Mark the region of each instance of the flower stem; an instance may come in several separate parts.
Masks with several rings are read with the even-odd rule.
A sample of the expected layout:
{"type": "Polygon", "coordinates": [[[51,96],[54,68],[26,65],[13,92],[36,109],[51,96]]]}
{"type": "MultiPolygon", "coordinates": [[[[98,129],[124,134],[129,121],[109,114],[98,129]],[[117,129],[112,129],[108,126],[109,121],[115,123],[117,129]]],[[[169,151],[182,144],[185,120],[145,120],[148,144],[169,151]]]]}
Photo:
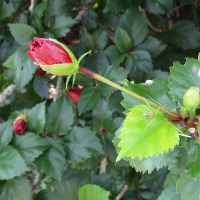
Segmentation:
{"type": "Polygon", "coordinates": [[[78,71],[86,75],[104,83],[113,87],[134,97],[146,103],[148,102],[151,106],[155,107],[169,115],[170,115],[169,117],[170,119],[174,119],[176,120],[181,118],[181,117],[178,113],[174,112],[171,111],[145,98],[123,87],[109,80],[94,72],[82,66],[79,66],[78,69],[78,71]]]}
{"type": "Polygon", "coordinates": [[[189,110],[190,117],[189,118],[187,122],[188,124],[192,123],[195,119],[196,117],[196,110],[189,110]]]}

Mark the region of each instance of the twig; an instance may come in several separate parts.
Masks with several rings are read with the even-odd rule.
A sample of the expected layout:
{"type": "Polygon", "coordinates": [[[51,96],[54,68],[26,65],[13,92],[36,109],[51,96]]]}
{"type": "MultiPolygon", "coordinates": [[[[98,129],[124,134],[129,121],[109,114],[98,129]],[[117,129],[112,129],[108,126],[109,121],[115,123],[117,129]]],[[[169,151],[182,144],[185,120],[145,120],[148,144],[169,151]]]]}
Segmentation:
{"type": "Polygon", "coordinates": [[[61,88],[62,84],[63,78],[62,76],[58,76],[57,84],[54,98],[54,101],[56,101],[60,93],[61,88]]]}
{"type": "Polygon", "coordinates": [[[45,176],[46,175],[42,172],[40,172],[39,178],[37,183],[34,185],[32,190],[34,194],[36,194],[40,191],[40,187],[43,179],[45,176]]]}
{"type": "Polygon", "coordinates": [[[5,101],[7,97],[11,96],[15,90],[16,90],[17,86],[13,84],[10,85],[6,88],[2,94],[0,94],[0,104],[1,104],[5,101]]]}
{"type": "Polygon", "coordinates": [[[101,162],[100,174],[106,173],[106,168],[108,163],[107,158],[106,156],[101,162]]]}
{"type": "Polygon", "coordinates": [[[179,133],[179,135],[184,137],[191,138],[191,136],[184,134],[177,128],[176,128],[179,133]]]}
{"type": "Polygon", "coordinates": [[[125,185],[124,186],[118,195],[115,200],[120,200],[124,195],[128,189],[128,185],[127,184],[125,185]]]}
{"type": "Polygon", "coordinates": [[[146,19],[146,21],[149,27],[154,31],[159,33],[163,32],[167,32],[169,30],[163,29],[159,29],[153,26],[153,25],[149,20],[147,17],[145,10],[139,6],[139,9],[143,14],[146,19]]]}
{"type": "Polygon", "coordinates": [[[31,3],[29,9],[28,9],[32,16],[34,5],[34,0],[31,0],[31,3]]]}

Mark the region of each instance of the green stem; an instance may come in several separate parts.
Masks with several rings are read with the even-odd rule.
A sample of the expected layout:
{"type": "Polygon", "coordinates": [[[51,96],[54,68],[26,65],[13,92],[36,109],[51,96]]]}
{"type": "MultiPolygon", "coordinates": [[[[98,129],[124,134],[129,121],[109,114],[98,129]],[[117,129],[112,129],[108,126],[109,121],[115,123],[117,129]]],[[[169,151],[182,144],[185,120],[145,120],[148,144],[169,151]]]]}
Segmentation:
{"type": "Polygon", "coordinates": [[[82,66],[79,66],[78,69],[78,71],[86,75],[104,83],[113,87],[134,97],[146,103],[148,102],[151,106],[155,107],[169,115],[170,115],[169,118],[174,119],[180,119],[181,117],[178,113],[174,112],[171,111],[145,98],[123,87],[109,80],[94,72],[82,66]]]}
{"type": "Polygon", "coordinates": [[[189,110],[189,114],[190,116],[188,120],[187,121],[188,124],[192,123],[195,119],[196,117],[196,110],[189,110]]]}

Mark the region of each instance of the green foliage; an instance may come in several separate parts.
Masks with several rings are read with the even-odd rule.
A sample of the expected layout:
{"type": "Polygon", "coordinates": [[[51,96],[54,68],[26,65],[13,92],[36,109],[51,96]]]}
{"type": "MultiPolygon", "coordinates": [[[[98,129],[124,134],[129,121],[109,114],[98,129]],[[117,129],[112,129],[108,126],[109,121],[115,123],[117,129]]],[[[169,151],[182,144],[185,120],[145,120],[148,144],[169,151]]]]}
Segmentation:
{"type": "Polygon", "coordinates": [[[47,131],[51,134],[56,135],[65,135],[67,131],[68,130],[69,130],[73,122],[74,113],[72,111],[72,105],[71,107],[69,100],[68,102],[64,96],[63,97],[58,99],[58,101],[54,102],[52,102],[47,111],[47,117],[46,126],[45,126],[47,131]]]}
{"type": "Polygon", "coordinates": [[[179,143],[179,138],[178,133],[174,125],[167,120],[167,119],[163,117],[162,113],[145,105],[138,105],[128,111],[131,111],[128,113],[123,125],[124,127],[120,130],[121,134],[117,137],[120,139],[118,146],[120,149],[119,154],[117,158],[117,161],[125,157],[129,157],[134,158],[138,156],[140,159],[154,155],[157,155],[164,152],[169,150],[170,147],[173,151],[175,145],[179,143]],[[144,114],[147,110],[152,110],[156,113],[154,118],[150,119],[146,118],[144,114]]]}
{"type": "Polygon", "coordinates": [[[40,170],[46,174],[50,177],[52,177],[58,180],[61,180],[61,177],[64,170],[64,168],[66,161],[65,156],[65,152],[63,146],[57,141],[53,139],[49,138],[48,137],[47,142],[49,143],[50,147],[46,152],[37,159],[35,163],[39,170],[40,170]]]}
{"type": "Polygon", "coordinates": [[[26,132],[26,134],[22,136],[18,135],[15,136],[13,140],[13,146],[18,150],[21,155],[25,160],[28,163],[30,163],[34,161],[38,156],[42,154],[44,150],[46,150],[49,146],[47,142],[39,136],[35,134],[30,132],[26,132]]]}
{"type": "Polygon", "coordinates": [[[94,199],[99,200],[108,200],[109,192],[104,190],[104,189],[96,185],[88,185],[90,184],[82,186],[79,190],[79,200],[90,200],[94,199]]]}
{"type": "Polygon", "coordinates": [[[78,105],[79,114],[81,115],[81,114],[94,108],[96,104],[100,98],[100,93],[97,87],[92,86],[90,87],[89,87],[85,89],[84,90],[81,94],[80,99],[78,105]]]}
{"type": "Polygon", "coordinates": [[[9,143],[10,143],[11,140],[13,136],[13,132],[12,123],[11,121],[6,121],[8,122],[1,123],[0,126],[0,148],[7,145],[9,143]]]}
{"type": "Polygon", "coordinates": [[[29,169],[26,165],[25,161],[23,159],[20,155],[17,150],[10,146],[5,146],[0,149],[0,166],[1,164],[0,173],[0,180],[7,180],[17,176],[23,175],[22,174],[29,169]]]}
{"type": "Polygon", "coordinates": [[[190,0],[134,0],[106,0],[102,1],[82,0],[49,0],[35,1],[9,0],[0,0],[0,7],[0,184],[0,200],[71,200],[116,199],[127,184],[128,188],[121,199],[126,200],[152,199],[165,200],[199,200],[200,196],[199,143],[198,137],[199,127],[199,108],[191,110],[189,114],[183,103],[183,96],[190,87],[200,87],[200,56],[197,60],[200,44],[199,2],[190,0]],[[72,102],[65,94],[65,82],[67,77],[63,75],[60,89],[57,84],[58,76],[47,73],[43,76],[37,73],[39,68],[26,54],[29,49],[27,44],[33,42],[33,37],[56,39],[72,51],[76,58],[91,50],[89,54],[81,61],[81,65],[94,71],[102,76],[136,94],[142,96],[139,99],[99,81],[78,72],[75,82],[69,81],[69,86],[83,88],[78,104],[72,102]],[[18,115],[14,111],[22,112],[27,109],[27,123],[23,135],[13,133],[13,122],[18,115]],[[10,84],[18,86],[14,92],[10,91],[6,94],[6,100],[1,98],[10,84]],[[151,107],[146,99],[158,105],[159,109],[151,107]],[[150,117],[146,114],[149,110],[153,113],[150,117]]]}
{"type": "Polygon", "coordinates": [[[34,28],[26,24],[21,24],[15,23],[17,24],[9,24],[9,26],[11,33],[17,42],[22,45],[28,45],[26,44],[32,42],[32,38],[35,36],[36,32],[34,28]]]}
{"type": "Polygon", "coordinates": [[[32,108],[33,109],[27,111],[28,122],[29,130],[36,133],[41,133],[43,131],[46,120],[45,115],[45,102],[38,104],[32,108]]]}
{"type": "Polygon", "coordinates": [[[197,178],[197,176],[200,176],[199,165],[200,159],[199,155],[199,151],[200,145],[198,141],[195,141],[194,143],[189,150],[188,155],[187,165],[188,175],[193,178],[197,178]]]}
{"type": "Polygon", "coordinates": [[[185,64],[183,65],[177,62],[174,63],[173,67],[170,68],[169,85],[170,89],[170,93],[174,100],[180,103],[181,104],[183,104],[183,97],[187,89],[194,86],[199,87],[200,87],[199,71],[200,67],[200,63],[198,60],[191,58],[187,58],[185,64]]]}
{"type": "Polygon", "coordinates": [[[91,157],[93,155],[98,154],[102,154],[103,152],[102,147],[98,139],[93,132],[86,128],[73,127],[72,131],[67,135],[64,137],[65,143],[65,147],[68,154],[71,162],[80,162],[91,157]]]}
{"type": "Polygon", "coordinates": [[[31,186],[30,182],[23,176],[19,177],[16,178],[12,179],[11,179],[5,182],[1,181],[0,184],[0,197],[1,199],[14,200],[19,200],[17,199],[24,200],[30,200],[32,199],[31,190],[32,189],[31,186]]]}

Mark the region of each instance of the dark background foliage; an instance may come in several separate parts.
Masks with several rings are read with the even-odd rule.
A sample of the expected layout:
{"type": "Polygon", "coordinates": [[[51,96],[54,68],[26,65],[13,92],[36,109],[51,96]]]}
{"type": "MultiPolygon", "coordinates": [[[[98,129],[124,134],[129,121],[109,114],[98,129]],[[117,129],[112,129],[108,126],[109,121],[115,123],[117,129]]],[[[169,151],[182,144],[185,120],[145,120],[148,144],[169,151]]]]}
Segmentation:
{"type": "Polygon", "coordinates": [[[80,74],[76,76],[75,86],[84,88],[79,100],[78,104],[72,102],[64,93],[66,76],[63,80],[61,93],[57,99],[53,100],[57,83],[57,77],[47,73],[43,77],[38,72],[39,67],[25,54],[29,50],[27,43],[33,42],[32,37],[54,38],[64,43],[70,48],[77,58],[87,51],[93,50],[80,64],[91,69],[114,82],[123,81],[127,79],[136,83],[141,83],[155,79],[167,79],[169,74],[169,68],[174,61],[184,62],[186,56],[197,58],[200,44],[199,20],[200,16],[200,9],[198,0],[109,0],[94,1],[90,0],[45,0],[41,1],[9,0],[0,0],[0,93],[4,92],[9,85],[14,84],[17,88],[0,106],[0,200],[27,200],[31,199],[40,200],[77,200],[79,187],[87,183],[96,184],[110,192],[110,199],[115,199],[127,184],[129,188],[122,198],[124,200],[136,200],[157,199],[163,189],[165,179],[168,173],[167,167],[159,170],[155,170],[150,174],[137,172],[124,161],[116,162],[116,151],[113,145],[112,140],[116,131],[120,126],[124,118],[124,108],[130,108],[126,103],[119,104],[123,99],[122,94],[111,87],[80,74]],[[23,112],[26,107],[28,119],[25,135],[14,135],[12,124],[17,115],[15,111],[23,112]]]}

